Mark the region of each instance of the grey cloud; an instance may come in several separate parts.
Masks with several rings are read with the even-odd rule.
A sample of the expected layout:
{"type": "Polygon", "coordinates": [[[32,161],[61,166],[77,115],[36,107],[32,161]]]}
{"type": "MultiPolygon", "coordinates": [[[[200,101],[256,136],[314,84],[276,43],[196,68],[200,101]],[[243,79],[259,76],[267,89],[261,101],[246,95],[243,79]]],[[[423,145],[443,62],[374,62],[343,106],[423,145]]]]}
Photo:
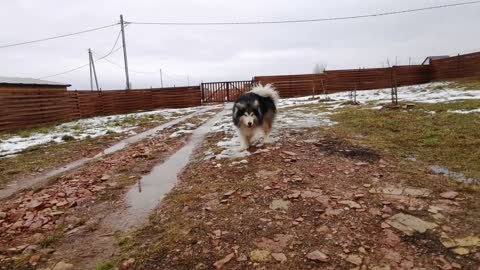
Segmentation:
{"type": "MultiPolygon", "coordinates": [[[[453,54],[480,50],[479,35],[474,34],[479,23],[478,13],[480,5],[468,6],[375,18],[307,24],[198,27],[132,25],[127,27],[127,43],[130,68],[137,71],[146,71],[151,73],[131,73],[133,86],[140,88],[160,85],[159,68],[165,72],[164,81],[167,86],[186,84],[188,75],[192,84],[207,81],[250,79],[254,75],[310,73],[316,62],[326,63],[328,69],[338,69],[364,67],[379,67],[388,57],[392,62],[396,57],[401,64],[407,64],[410,58],[416,64],[428,55],[453,54]]],[[[369,0],[360,1],[310,0],[297,1],[277,0],[222,1],[218,0],[137,1],[117,0],[95,1],[91,0],[77,1],[47,0],[41,1],[18,0],[0,2],[0,21],[7,30],[0,33],[0,45],[66,33],[117,22],[119,14],[123,13],[127,21],[228,21],[273,20],[331,17],[372,13],[451,3],[454,1],[409,0],[401,1],[369,0]]],[[[95,32],[58,40],[4,49],[0,49],[0,75],[36,78],[64,71],[87,63],[87,49],[91,48],[102,55],[111,49],[120,27],[115,27],[95,32]]],[[[105,61],[100,61],[96,63],[101,86],[105,89],[122,89],[125,83],[123,70],[105,61]]],[[[49,79],[73,84],[72,89],[85,89],[89,88],[88,67],[81,70],[49,79]]],[[[122,52],[118,51],[108,59],[123,66],[122,52]]]]}

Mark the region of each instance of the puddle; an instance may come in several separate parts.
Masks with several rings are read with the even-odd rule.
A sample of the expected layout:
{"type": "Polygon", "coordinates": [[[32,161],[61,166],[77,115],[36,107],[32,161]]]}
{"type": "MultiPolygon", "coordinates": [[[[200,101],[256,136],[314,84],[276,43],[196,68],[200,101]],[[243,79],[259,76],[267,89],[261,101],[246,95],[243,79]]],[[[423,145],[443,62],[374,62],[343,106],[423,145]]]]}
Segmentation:
{"type": "Polygon", "coordinates": [[[213,129],[215,124],[226,114],[225,110],[214,117],[198,128],[193,131],[191,138],[188,143],[170,157],[164,162],[154,167],[152,171],[140,179],[137,185],[132,187],[125,195],[125,199],[127,207],[126,209],[115,214],[119,217],[113,218],[109,218],[110,222],[114,222],[113,226],[117,229],[127,229],[143,223],[153,209],[158,205],[165,195],[173,188],[177,181],[177,174],[189,163],[191,154],[196,147],[201,144],[207,134],[213,129]]]}
{"type": "Polygon", "coordinates": [[[435,165],[431,166],[430,167],[431,171],[436,174],[445,176],[450,177],[454,179],[459,182],[468,184],[479,183],[480,183],[480,180],[466,177],[464,174],[450,171],[447,167],[443,166],[435,165]]]}
{"type": "Polygon", "coordinates": [[[50,171],[33,178],[22,179],[13,184],[8,185],[5,189],[0,189],[0,200],[10,196],[21,190],[43,185],[49,178],[79,167],[93,160],[126,148],[129,145],[138,142],[143,139],[165,129],[204,112],[211,108],[207,108],[188,115],[186,115],[138,134],[125,139],[111,146],[93,157],[77,160],[66,165],[61,168],[50,171]]]}

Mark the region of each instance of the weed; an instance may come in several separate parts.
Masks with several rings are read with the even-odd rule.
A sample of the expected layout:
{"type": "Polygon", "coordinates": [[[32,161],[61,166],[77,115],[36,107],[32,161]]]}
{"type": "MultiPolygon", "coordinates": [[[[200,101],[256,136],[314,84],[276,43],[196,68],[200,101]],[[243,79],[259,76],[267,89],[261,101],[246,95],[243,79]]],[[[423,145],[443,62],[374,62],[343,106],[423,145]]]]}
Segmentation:
{"type": "Polygon", "coordinates": [[[110,260],[109,260],[102,262],[96,265],[95,270],[108,270],[113,269],[114,265],[110,260]]]}
{"type": "Polygon", "coordinates": [[[54,232],[46,237],[46,238],[38,242],[37,244],[43,248],[46,248],[61,240],[63,238],[63,234],[59,231],[56,231],[54,232]]]}
{"type": "Polygon", "coordinates": [[[63,135],[61,139],[66,142],[70,141],[74,141],[75,139],[73,136],[69,135],[63,135]]]}
{"type": "Polygon", "coordinates": [[[82,128],[82,126],[78,124],[74,125],[69,127],[73,130],[81,130],[82,128]]]}

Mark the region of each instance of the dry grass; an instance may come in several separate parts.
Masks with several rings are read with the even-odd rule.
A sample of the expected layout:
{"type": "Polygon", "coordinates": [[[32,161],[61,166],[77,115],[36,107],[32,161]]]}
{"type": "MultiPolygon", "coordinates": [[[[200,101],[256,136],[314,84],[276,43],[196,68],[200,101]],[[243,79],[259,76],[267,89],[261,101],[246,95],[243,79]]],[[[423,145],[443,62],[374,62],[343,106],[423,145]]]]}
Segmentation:
{"type": "Polygon", "coordinates": [[[46,171],[47,169],[59,167],[61,165],[83,157],[101,150],[104,147],[117,140],[118,140],[119,135],[108,135],[100,137],[76,141],[71,141],[62,144],[52,143],[31,147],[26,150],[22,154],[12,157],[2,158],[0,164],[0,188],[10,182],[35,172],[46,171]]]}
{"type": "Polygon", "coordinates": [[[461,109],[468,110],[480,108],[480,100],[469,100],[456,102],[433,104],[417,104],[412,110],[367,110],[352,108],[344,109],[339,113],[332,116],[332,120],[340,122],[334,129],[344,135],[350,137],[354,134],[357,140],[367,143],[373,147],[381,149],[400,157],[413,156],[429,164],[437,164],[447,166],[452,170],[462,172],[467,176],[480,179],[480,128],[480,118],[478,114],[458,114],[446,112],[450,110],[457,110],[461,109]],[[434,111],[434,114],[428,113],[434,111]]]}

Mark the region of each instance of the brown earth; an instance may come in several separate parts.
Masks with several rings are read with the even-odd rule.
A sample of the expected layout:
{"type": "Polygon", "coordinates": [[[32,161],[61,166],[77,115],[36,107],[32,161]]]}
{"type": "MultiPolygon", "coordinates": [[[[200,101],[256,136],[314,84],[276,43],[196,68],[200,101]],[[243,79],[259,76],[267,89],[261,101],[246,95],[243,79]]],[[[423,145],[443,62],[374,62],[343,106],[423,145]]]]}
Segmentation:
{"type": "Polygon", "coordinates": [[[181,181],[151,216],[150,220],[143,228],[131,233],[110,231],[101,225],[105,215],[124,205],[119,196],[140,177],[183,145],[188,137],[165,139],[175,128],[156,138],[148,139],[60,177],[41,191],[19,194],[15,199],[0,207],[0,212],[7,213],[5,219],[0,218],[0,228],[17,225],[12,234],[3,232],[0,242],[0,269],[55,269],[55,264],[72,264],[69,269],[113,269],[114,264],[120,269],[379,269],[479,269],[480,261],[480,209],[478,189],[456,183],[448,178],[431,174],[425,164],[398,159],[381,151],[346,140],[332,130],[323,128],[284,131],[281,140],[275,144],[249,149],[252,153],[261,148],[263,152],[241,159],[205,160],[204,152],[212,148],[217,154],[222,150],[214,145],[225,136],[222,132],[209,135],[188,166],[180,175],[181,181]],[[31,216],[27,211],[34,212],[34,220],[44,211],[50,213],[46,227],[36,231],[24,226],[31,216]],[[39,248],[32,253],[25,252],[28,247],[18,245],[38,242],[39,248]],[[58,206],[51,203],[52,199],[63,203],[64,199],[74,205],[58,206]],[[18,209],[28,209],[21,215],[14,215],[18,209]],[[40,256],[38,262],[29,262],[36,255],[40,256]],[[61,193],[68,194],[68,189],[73,189],[69,196],[61,197],[61,193]],[[50,197],[40,200],[47,193],[50,197]],[[58,210],[64,212],[51,215],[58,210]]]}
{"type": "Polygon", "coordinates": [[[199,126],[202,122],[202,118],[209,117],[209,114],[201,114],[164,130],[153,137],[147,138],[124,149],[107,156],[91,162],[72,171],[51,179],[49,184],[39,190],[22,192],[10,199],[4,201],[0,208],[0,262],[8,267],[0,269],[23,269],[27,260],[34,254],[40,254],[42,260],[34,265],[45,263],[49,257],[58,258],[66,258],[74,263],[82,269],[92,261],[91,256],[101,259],[105,256],[110,257],[112,253],[99,252],[90,245],[96,243],[100,249],[115,250],[114,245],[116,241],[115,233],[98,231],[100,223],[105,216],[119,207],[124,207],[120,196],[143,175],[147,173],[157,164],[162,162],[169,156],[176,151],[188,141],[189,134],[169,139],[170,134],[177,131],[177,127],[189,123],[199,126]],[[24,249],[35,249],[28,252],[24,249]],[[49,254],[57,249],[53,255],[49,254]]]}
{"type": "Polygon", "coordinates": [[[480,225],[480,206],[477,192],[442,193],[448,191],[468,189],[445,178],[430,174],[425,167],[406,161],[401,161],[364,146],[351,144],[325,130],[312,129],[284,135],[284,139],[275,146],[266,147],[270,151],[245,158],[249,163],[232,165],[232,160],[204,161],[201,152],[212,147],[223,135],[211,136],[197,156],[196,161],[191,163],[181,176],[182,181],[163,203],[152,217],[150,223],[132,237],[134,243],[123,251],[123,258],[136,258],[136,269],[279,269],[477,269],[480,264],[480,225]]]}

